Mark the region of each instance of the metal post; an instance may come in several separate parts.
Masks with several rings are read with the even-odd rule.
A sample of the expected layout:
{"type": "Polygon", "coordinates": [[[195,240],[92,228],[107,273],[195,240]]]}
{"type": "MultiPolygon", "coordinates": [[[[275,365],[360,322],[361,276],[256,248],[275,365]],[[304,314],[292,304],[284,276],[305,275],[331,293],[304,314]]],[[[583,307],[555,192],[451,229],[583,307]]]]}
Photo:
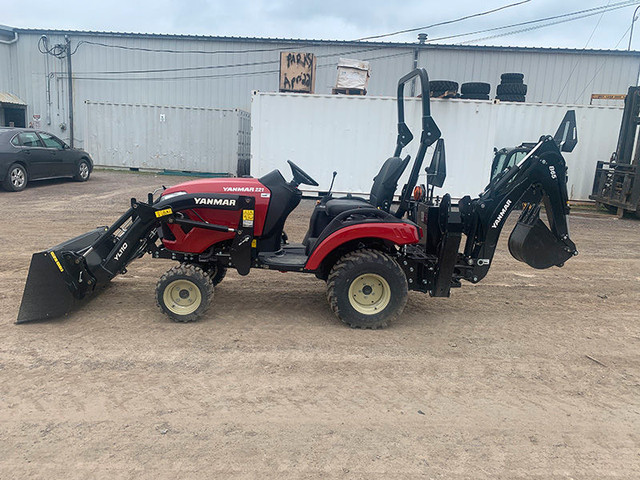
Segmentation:
{"type": "Polygon", "coordinates": [[[65,35],[67,61],[68,79],[69,122],[70,144],[71,148],[75,147],[74,146],[74,134],[73,111],[73,88],[72,71],[71,48],[71,44],[69,36],[65,35]]]}
{"type": "Polygon", "coordinates": [[[638,11],[640,8],[640,6],[638,6],[634,11],[631,24],[630,36],[629,38],[628,51],[630,51],[631,47],[633,32],[633,30],[634,24],[637,18],[636,15],[638,11]]]}
{"type": "MultiPolygon", "coordinates": [[[[414,50],[413,70],[417,69],[418,61],[419,51],[417,47],[414,50]]],[[[414,78],[411,83],[410,90],[410,95],[411,97],[415,97],[415,93],[416,79],[414,78]]]]}

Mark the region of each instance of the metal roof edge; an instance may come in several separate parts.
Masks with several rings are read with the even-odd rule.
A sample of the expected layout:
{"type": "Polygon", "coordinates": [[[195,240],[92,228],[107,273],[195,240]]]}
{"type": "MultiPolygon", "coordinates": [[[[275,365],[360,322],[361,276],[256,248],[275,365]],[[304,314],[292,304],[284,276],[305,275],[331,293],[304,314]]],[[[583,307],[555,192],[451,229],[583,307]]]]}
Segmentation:
{"type": "Polygon", "coordinates": [[[219,36],[211,35],[177,34],[142,33],[130,32],[118,32],[83,30],[73,30],[34,28],[12,28],[17,32],[23,34],[52,34],[86,36],[95,35],[111,37],[129,37],[171,39],[182,39],[208,41],[238,41],[254,43],[274,43],[320,45],[343,45],[347,46],[362,45],[367,45],[392,48],[433,49],[504,51],[541,53],[599,54],[603,54],[640,57],[640,51],[615,50],[607,49],[581,49],[557,47],[530,47],[508,46],[478,45],[444,44],[427,44],[400,42],[383,42],[344,40],[305,39],[266,37],[219,36]]]}

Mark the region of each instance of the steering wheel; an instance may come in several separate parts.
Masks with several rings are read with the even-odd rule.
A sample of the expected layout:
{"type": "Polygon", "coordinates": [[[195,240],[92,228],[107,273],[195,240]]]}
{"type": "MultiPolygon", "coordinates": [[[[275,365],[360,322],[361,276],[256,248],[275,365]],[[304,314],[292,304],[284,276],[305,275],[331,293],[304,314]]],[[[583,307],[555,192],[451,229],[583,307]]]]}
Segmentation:
{"type": "Polygon", "coordinates": [[[296,186],[300,184],[305,184],[313,186],[318,186],[319,184],[299,167],[296,164],[289,160],[286,162],[290,165],[291,171],[292,169],[293,178],[292,182],[296,184],[296,186]]]}

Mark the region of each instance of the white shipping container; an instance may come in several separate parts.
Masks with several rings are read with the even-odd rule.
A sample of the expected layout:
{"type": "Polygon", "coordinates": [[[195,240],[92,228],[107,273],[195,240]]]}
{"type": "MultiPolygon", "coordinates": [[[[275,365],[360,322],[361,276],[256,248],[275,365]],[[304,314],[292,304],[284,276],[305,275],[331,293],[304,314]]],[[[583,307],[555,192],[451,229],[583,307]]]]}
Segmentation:
{"type": "Polygon", "coordinates": [[[238,109],[225,109],[147,105],[86,101],[86,143],[84,148],[91,154],[96,165],[115,167],[142,168],[235,175],[247,168],[250,152],[250,114],[238,109]]]}
{"type": "MultiPolygon", "coordinates": [[[[332,171],[338,171],[333,191],[343,193],[368,194],[374,177],[382,164],[394,152],[397,129],[397,110],[395,97],[372,97],[289,94],[254,92],[252,98],[252,139],[251,172],[256,177],[277,168],[289,177],[286,159],[292,160],[319,182],[319,187],[301,186],[307,191],[326,191],[331,181],[332,171]]],[[[597,160],[607,160],[615,149],[623,107],[517,103],[495,103],[487,101],[432,99],[431,113],[445,140],[447,165],[447,177],[444,187],[437,190],[437,194],[450,193],[455,198],[478,195],[488,183],[493,155],[493,148],[512,147],[526,141],[535,141],[545,134],[553,135],[567,110],[576,110],[578,144],[573,152],[565,155],[569,170],[568,191],[572,200],[589,200],[597,160]]],[[[417,152],[420,131],[421,99],[410,98],[405,101],[406,122],[416,137],[403,151],[403,156],[417,152]]],[[[431,148],[423,164],[420,182],[425,182],[424,169],[430,160],[431,148]]],[[[399,187],[405,182],[410,168],[407,168],[399,187]]]]}

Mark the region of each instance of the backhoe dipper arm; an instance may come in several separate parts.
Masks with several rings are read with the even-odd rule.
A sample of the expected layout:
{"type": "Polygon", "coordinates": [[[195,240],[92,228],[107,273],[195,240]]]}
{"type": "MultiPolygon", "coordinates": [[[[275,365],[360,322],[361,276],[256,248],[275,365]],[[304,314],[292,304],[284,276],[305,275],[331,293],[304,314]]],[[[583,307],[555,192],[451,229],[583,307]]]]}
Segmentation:
{"type": "Polygon", "coordinates": [[[460,276],[474,283],[480,281],[488,272],[505,221],[513,209],[522,205],[523,211],[509,239],[509,250],[515,258],[539,269],[562,265],[570,257],[578,254],[575,245],[570,239],[567,218],[569,212],[567,188],[567,167],[560,151],[551,136],[543,136],[535,146],[520,146],[531,149],[521,162],[494,179],[477,199],[463,199],[460,203],[464,232],[467,236],[463,257],[464,267],[459,269],[460,276]],[[544,205],[550,228],[539,218],[541,201],[544,205]]]}

